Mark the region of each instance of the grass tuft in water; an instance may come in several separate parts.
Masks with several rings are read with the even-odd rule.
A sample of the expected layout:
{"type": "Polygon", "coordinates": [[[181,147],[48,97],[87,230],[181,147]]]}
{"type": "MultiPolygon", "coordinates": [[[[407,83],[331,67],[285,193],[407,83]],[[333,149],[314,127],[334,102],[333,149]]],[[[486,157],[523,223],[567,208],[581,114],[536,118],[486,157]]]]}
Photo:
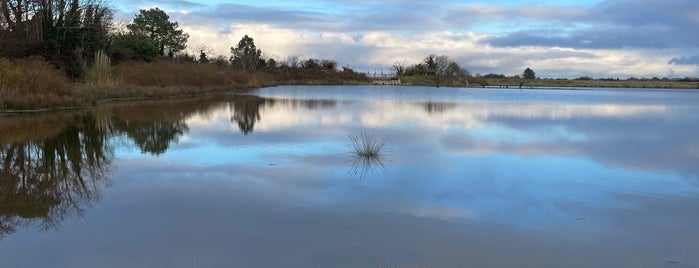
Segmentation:
{"type": "Polygon", "coordinates": [[[387,140],[384,138],[382,139],[376,136],[365,131],[363,131],[358,135],[349,134],[348,137],[350,141],[350,145],[352,149],[353,156],[363,158],[379,158],[383,151],[387,140]]]}
{"type": "Polygon", "coordinates": [[[378,168],[383,168],[384,166],[382,158],[384,156],[385,152],[384,152],[387,140],[386,138],[382,138],[364,131],[357,135],[349,134],[348,137],[350,142],[352,161],[352,166],[349,172],[351,175],[358,176],[362,178],[369,174],[374,172],[378,168]]]}

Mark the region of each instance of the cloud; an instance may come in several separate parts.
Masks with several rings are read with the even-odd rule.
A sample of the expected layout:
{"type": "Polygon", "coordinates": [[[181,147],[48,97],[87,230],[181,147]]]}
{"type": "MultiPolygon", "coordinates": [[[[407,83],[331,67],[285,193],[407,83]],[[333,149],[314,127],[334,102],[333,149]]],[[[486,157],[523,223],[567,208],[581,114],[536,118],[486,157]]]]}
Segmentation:
{"type": "Polygon", "coordinates": [[[695,48],[699,40],[699,35],[689,34],[699,27],[699,2],[690,0],[669,1],[654,0],[632,1],[614,1],[608,0],[586,10],[573,11],[555,8],[551,12],[545,11],[533,12],[541,16],[526,15],[529,13],[506,9],[491,11],[499,16],[509,15],[527,18],[543,19],[550,22],[562,21],[570,25],[579,24],[583,26],[574,27],[557,25],[553,27],[543,27],[523,29],[497,35],[484,41],[489,45],[510,47],[521,46],[557,46],[577,48],[659,48],[663,49],[674,48],[695,48]],[[556,10],[560,10],[563,16],[553,15],[556,10]]]}
{"type": "Polygon", "coordinates": [[[182,0],[166,0],[158,1],[136,0],[131,0],[129,1],[124,1],[123,5],[133,5],[137,6],[150,5],[156,5],[168,7],[173,8],[182,8],[191,9],[200,8],[204,8],[207,6],[200,3],[182,0]]]}
{"type": "Polygon", "coordinates": [[[315,27],[312,25],[322,25],[330,22],[321,13],[300,10],[279,8],[266,8],[235,4],[221,4],[212,9],[208,9],[196,11],[186,16],[180,16],[182,20],[196,25],[222,23],[247,23],[251,22],[275,25],[287,25],[287,27],[303,28],[310,27],[315,27]]]}
{"type": "Polygon", "coordinates": [[[679,58],[674,58],[669,61],[668,64],[687,65],[699,65],[699,55],[695,55],[693,56],[688,56],[690,57],[683,56],[679,58]]]}
{"type": "Polygon", "coordinates": [[[462,24],[464,23],[473,24],[474,22],[491,22],[495,20],[526,19],[536,21],[546,21],[567,22],[585,20],[591,17],[591,10],[583,7],[567,6],[530,6],[508,7],[500,7],[492,5],[474,4],[469,4],[450,8],[449,7],[444,20],[454,23],[462,24]]]}
{"type": "MultiPolygon", "coordinates": [[[[657,76],[680,77],[699,75],[699,65],[681,64],[693,58],[673,58],[679,55],[699,55],[699,35],[687,34],[699,27],[699,2],[682,0],[665,3],[658,0],[626,1],[607,1],[591,6],[499,6],[491,4],[456,4],[452,2],[428,3],[398,0],[381,2],[361,1],[350,4],[338,1],[318,1],[305,5],[272,4],[260,6],[241,4],[218,4],[200,8],[193,8],[187,12],[173,12],[170,17],[177,22],[190,34],[189,47],[193,49],[204,45],[214,49],[214,54],[228,56],[230,47],[238,42],[244,34],[250,35],[267,56],[282,60],[294,56],[332,59],[361,71],[390,67],[395,61],[403,61],[409,64],[419,63],[428,54],[446,54],[473,73],[501,73],[509,75],[520,74],[525,67],[533,67],[540,77],[575,77],[586,75],[597,77],[650,77],[657,76]]],[[[140,3],[155,3],[147,1],[134,1],[140,3]]],[[[129,13],[123,10],[119,14],[129,13]]]]}

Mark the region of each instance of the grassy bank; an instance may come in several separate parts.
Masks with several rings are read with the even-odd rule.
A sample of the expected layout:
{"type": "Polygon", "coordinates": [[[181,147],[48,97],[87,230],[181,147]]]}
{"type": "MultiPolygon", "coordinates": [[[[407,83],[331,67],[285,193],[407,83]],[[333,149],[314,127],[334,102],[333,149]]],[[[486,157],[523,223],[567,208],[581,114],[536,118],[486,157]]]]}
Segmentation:
{"type": "Polygon", "coordinates": [[[101,100],[122,99],[162,98],[177,96],[190,96],[218,92],[229,92],[283,84],[355,84],[370,83],[365,75],[352,72],[295,68],[264,70],[251,75],[227,65],[201,64],[186,62],[159,61],[150,63],[144,62],[127,62],[112,66],[108,58],[98,56],[93,64],[87,68],[82,81],[69,81],[65,74],[39,58],[17,59],[13,60],[0,58],[0,111],[17,110],[31,110],[47,108],[87,106],[101,100]]]}
{"type": "Polygon", "coordinates": [[[72,107],[88,105],[100,100],[119,98],[154,98],[185,95],[193,95],[258,87],[264,85],[251,76],[231,68],[219,67],[215,65],[202,65],[191,63],[177,63],[162,61],[150,63],[140,62],[125,63],[113,66],[96,62],[92,67],[88,68],[83,81],[69,81],[61,70],[56,69],[39,58],[27,59],[0,59],[0,110],[23,110],[62,107],[72,107]]]}
{"type": "MultiPolygon", "coordinates": [[[[414,75],[410,76],[400,76],[401,84],[405,85],[420,86],[437,86],[437,78],[433,75],[414,75]]],[[[440,81],[439,86],[450,87],[469,87],[471,84],[466,77],[463,78],[447,79],[440,81]]]]}
{"type": "MultiPolygon", "coordinates": [[[[218,92],[227,92],[279,85],[372,84],[366,75],[349,70],[337,71],[333,69],[292,67],[281,67],[261,70],[253,74],[247,74],[226,64],[199,64],[191,62],[175,62],[167,60],[152,62],[127,62],[112,66],[106,56],[97,55],[95,62],[85,68],[85,73],[81,81],[70,81],[63,72],[39,58],[16,59],[12,60],[0,58],[0,112],[14,110],[32,110],[45,108],[76,107],[91,105],[98,101],[116,99],[137,99],[200,95],[218,92]]],[[[699,81],[657,80],[600,80],[530,79],[469,77],[457,79],[443,79],[439,81],[439,86],[452,87],[481,86],[518,88],[521,82],[524,87],[599,87],[622,88],[662,88],[699,89],[699,81]]],[[[401,76],[402,84],[407,85],[437,86],[437,78],[433,75],[401,76]]]]}

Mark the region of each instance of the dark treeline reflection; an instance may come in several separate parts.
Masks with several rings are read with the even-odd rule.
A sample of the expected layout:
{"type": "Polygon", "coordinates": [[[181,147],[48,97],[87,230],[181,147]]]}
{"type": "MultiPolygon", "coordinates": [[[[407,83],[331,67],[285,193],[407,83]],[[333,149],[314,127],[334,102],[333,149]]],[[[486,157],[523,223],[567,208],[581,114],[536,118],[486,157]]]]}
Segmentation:
{"type": "Polygon", "coordinates": [[[231,123],[236,123],[243,134],[247,135],[253,132],[255,123],[261,119],[260,112],[261,107],[268,103],[273,103],[273,100],[266,100],[257,96],[247,95],[240,95],[235,98],[234,104],[231,107],[233,114],[231,118],[231,123]]]}
{"type": "Polygon", "coordinates": [[[454,103],[434,102],[424,102],[426,103],[421,103],[418,105],[422,106],[425,111],[429,114],[440,114],[444,113],[453,109],[458,105],[454,103]]]}
{"type": "Polygon", "coordinates": [[[0,152],[0,238],[15,231],[22,226],[36,224],[42,229],[49,229],[57,226],[61,220],[71,215],[79,215],[90,202],[99,198],[99,186],[108,184],[107,174],[109,170],[109,164],[113,156],[113,150],[107,141],[110,134],[102,130],[99,119],[86,113],[71,113],[60,115],[46,115],[0,119],[0,139],[2,146],[0,152]]]}
{"type": "Polygon", "coordinates": [[[260,110],[267,106],[284,105],[297,108],[318,109],[334,108],[336,103],[331,101],[275,100],[246,95],[225,95],[208,98],[126,103],[100,106],[87,111],[52,113],[0,117],[0,188],[0,238],[15,232],[22,227],[34,225],[44,230],[58,227],[61,221],[71,216],[80,216],[91,203],[99,199],[101,187],[109,185],[110,164],[114,156],[114,147],[123,145],[123,139],[114,138],[125,137],[144,153],[155,155],[163,154],[189,130],[186,119],[195,115],[210,119],[212,112],[230,107],[232,111],[231,123],[236,124],[244,135],[252,133],[256,122],[261,119],[260,110]]]}
{"type": "Polygon", "coordinates": [[[231,119],[231,123],[237,124],[241,132],[245,135],[252,133],[254,129],[255,123],[261,120],[260,109],[267,106],[271,107],[275,105],[284,105],[294,109],[304,108],[309,110],[322,109],[334,109],[337,105],[337,101],[331,100],[306,100],[284,99],[271,99],[250,95],[239,95],[232,99],[231,100],[232,104],[231,109],[233,113],[231,119]]]}

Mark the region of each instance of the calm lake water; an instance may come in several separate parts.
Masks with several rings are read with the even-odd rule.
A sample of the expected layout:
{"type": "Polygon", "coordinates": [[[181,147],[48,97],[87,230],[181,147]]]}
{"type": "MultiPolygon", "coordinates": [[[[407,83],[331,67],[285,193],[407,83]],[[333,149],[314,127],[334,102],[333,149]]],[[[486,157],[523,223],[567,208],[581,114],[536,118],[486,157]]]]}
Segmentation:
{"type": "Polygon", "coordinates": [[[285,86],[258,90],[242,96],[226,95],[195,99],[111,104],[89,110],[2,117],[0,125],[0,267],[378,267],[649,267],[699,267],[699,91],[607,89],[565,90],[475,89],[370,86],[285,86]],[[379,162],[358,162],[351,154],[348,136],[363,133],[387,142],[379,162]]]}

